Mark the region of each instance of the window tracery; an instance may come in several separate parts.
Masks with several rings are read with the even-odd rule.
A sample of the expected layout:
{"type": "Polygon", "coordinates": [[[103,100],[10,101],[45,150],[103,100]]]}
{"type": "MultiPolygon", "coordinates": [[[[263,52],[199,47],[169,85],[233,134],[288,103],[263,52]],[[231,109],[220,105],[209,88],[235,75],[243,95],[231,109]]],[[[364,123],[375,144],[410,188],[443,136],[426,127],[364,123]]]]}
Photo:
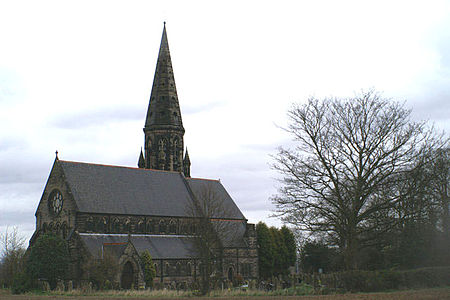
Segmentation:
{"type": "Polygon", "coordinates": [[[169,229],[169,233],[175,234],[176,232],[176,222],[173,220],[170,221],[169,229]]]}
{"type": "Polygon", "coordinates": [[[165,275],[170,275],[170,266],[168,262],[165,263],[165,268],[164,268],[165,270],[164,271],[165,275]]]}
{"type": "Polygon", "coordinates": [[[113,224],[113,231],[116,233],[120,233],[121,229],[121,224],[119,219],[117,218],[115,218],[113,224]]]}
{"type": "Polygon", "coordinates": [[[161,220],[159,223],[159,233],[165,233],[166,231],[166,225],[164,220],[161,220]]]}
{"type": "Polygon", "coordinates": [[[138,223],[137,227],[137,231],[140,233],[144,233],[145,232],[145,228],[144,221],[140,220],[138,223]]]}
{"type": "Polygon", "coordinates": [[[56,235],[60,235],[61,231],[61,226],[59,222],[57,222],[55,226],[55,229],[56,235]]]}
{"type": "Polygon", "coordinates": [[[68,222],[64,221],[61,227],[62,235],[63,238],[65,239],[67,237],[68,233],[68,228],[67,223],[68,222]]]}
{"type": "Polygon", "coordinates": [[[86,230],[89,231],[94,231],[94,221],[92,217],[91,216],[87,218],[86,223],[86,230]]]}
{"type": "Polygon", "coordinates": [[[154,223],[152,220],[148,220],[150,221],[147,221],[147,232],[149,233],[153,233],[155,232],[154,223]]]}
{"type": "Polygon", "coordinates": [[[108,221],[106,217],[105,217],[101,218],[101,219],[99,223],[99,230],[102,232],[107,233],[108,231],[108,221]]]}
{"type": "Polygon", "coordinates": [[[176,265],[176,271],[175,275],[181,275],[181,266],[180,262],[177,262],[176,265]]]}
{"type": "Polygon", "coordinates": [[[190,276],[192,273],[192,266],[190,262],[188,262],[186,268],[186,274],[190,276]]]}
{"type": "Polygon", "coordinates": [[[124,231],[127,233],[131,233],[132,225],[131,227],[131,222],[130,218],[127,218],[124,223],[124,231]]]}

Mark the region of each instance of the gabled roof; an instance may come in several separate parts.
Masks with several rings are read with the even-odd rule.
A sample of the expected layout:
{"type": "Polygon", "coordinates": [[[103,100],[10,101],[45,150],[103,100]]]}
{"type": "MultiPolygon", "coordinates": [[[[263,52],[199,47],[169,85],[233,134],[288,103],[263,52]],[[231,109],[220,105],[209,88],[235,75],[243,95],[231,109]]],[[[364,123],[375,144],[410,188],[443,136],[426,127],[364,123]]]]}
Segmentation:
{"type": "Polygon", "coordinates": [[[187,179],[180,173],[147,169],[112,166],[58,160],[54,162],[60,165],[79,212],[134,215],[193,217],[189,209],[192,205],[194,194],[200,191],[203,185],[207,183],[223,201],[226,211],[217,218],[236,219],[245,219],[245,218],[220,182],[200,179],[187,179]]]}
{"type": "Polygon", "coordinates": [[[117,244],[119,249],[121,245],[125,245],[129,240],[133,245],[139,254],[145,250],[149,251],[153,259],[187,259],[196,257],[194,250],[194,246],[193,237],[185,236],[146,235],[132,235],[128,236],[127,234],[99,234],[79,233],[80,238],[85,244],[88,250],[93,256],[97,257],[105,246],[112,249],[111,245],[117,244]]]}

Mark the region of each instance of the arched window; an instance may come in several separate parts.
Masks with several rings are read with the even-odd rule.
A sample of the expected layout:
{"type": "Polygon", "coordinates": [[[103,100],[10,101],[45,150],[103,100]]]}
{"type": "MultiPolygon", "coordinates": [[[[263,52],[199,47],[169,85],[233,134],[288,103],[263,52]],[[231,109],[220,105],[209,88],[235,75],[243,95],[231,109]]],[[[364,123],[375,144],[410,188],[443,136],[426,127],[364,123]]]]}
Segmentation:
{"type": "Polygon", "coordinates": [[[179,276],[181,275],[181,266],[180,262],[177,262],[176,265],[176,274],[174,275],[179,276]]]}
{"type": "Polygon", "coordinates": [[[158,153],[159,167],[161,170],[165,170],[166,169],[166,165],[165,163],[167,156],[166,154],[167,150],[167,140],[163,138],[161,138],[158,143],[158,153]]]}
{"type": "Polygon", "coordinates": [[[144,221],[140,220],[138,223],[137,227],[137,231],[140,233],[144,233],[145,232],[145,228],[144,221]]]}
{"type": "Polygon", "coordinates": [[[61,224],[58,222],[57,221],[55,228],[56,235],[60,235],[61,233],[61,224]]]}
{"type": "Polygon", "coordinates": [[[68,233],[68,229],[67,222],[64,221],[61,228],[62,233],[62,237],[65,239],[67,237],[68,233]]]}
{"type": "MultiPolygon", "coordinates": [[[[174,142],[173,143],[173,160],[174,168],[177,169],[179,165],[180,159],[179,154],[180,156],[180,150],[179,152],[180,144],[178,138],[175,138],[174,142]]],[[[174,114],[176,114],[175,112],[174,114]]]]}
{"type": "Polygon", "coordinates": [[[176,222],[173,220],[170,221],[169,229],[169,233],[174,234],[176,234],[176,222]]]}
{"type": "Polygon", "coordinates": [[[165,268],[164,268],[165,270],[164,271],[165,275],[170,275],[170,266],[168,262],[165,263],[165,268]]]}
{"type": "Polygon", "coordinates": [[[108,232],[108,221],[106,217],[103,217],[100,221],[99,228],[100,226],[100,231],[106,233],[108,232]]]}
{"type": "Polygon", "coordinates": [[[187,232],[187,227],[186,223],[182,222],[184,223],[181,223],[180,228],[180,234],[186,234],[187,232]]]}
{"type": "Polygon", "coordinates": [[[189,277],[192,273],[192,266],[190,262],[188,262],[187,265],[186,269],[186,273],[189,277]]]}
{"type": "Polygon", "coordinates": [[[131,233],[131,228],[132,230],[131,226],[132,224],[130,219],[128,217],[125,221],[124,225],[124,229],[125,233],[131,233]]]}
{"type": "Polygon", "coordinates": [[[159,276],[158,269],[158,265],[156,262],[154,265],[155,273],[157,277],[159,276]]]}
{"type": "Polygon", "coordinates": [[[229,281],[233,282],[233,274],[234,276],[233,268],[230,266],[228,270],[228,276],[227,276],[229,281]]]}
{"type": "Polygon", "coordinates": [[[45,234],[47,232],[48,228],[48,227],[47,223],[43,223],[42,228],[42,230],[45,234]]]}
{"type": "Polygon", "coordinates": [[[164,220],[161,220],[159,224],[159,233],[165,233],[166,231],[166,225],[164,220]]]}
{"type": "Polygon", "coordinates": [[[115,218],[113,224],[113,232],[118,233],[120,233],[121,229],[121,227],[120,220],[117,218],[115,218]]]}
{"type": "Polygon", "coordinates": [[[159,151],[162,152],[160,151],[164,152],[165,148],[165,141],[162,137],[158,142],[158,151],[159,151]]]}
{"type": "Polygon", "coordinates": [[[86,230],[91,232],[94,231],[94,221],[92,217],[88,217],[86,221],[86,230]]]}
{"type": "Polygon", "coordinates": [[[147,222],[147,229],[146,229],[148,233],[155,233],[154,222],[150,220],[148,221],[147,222]]]}

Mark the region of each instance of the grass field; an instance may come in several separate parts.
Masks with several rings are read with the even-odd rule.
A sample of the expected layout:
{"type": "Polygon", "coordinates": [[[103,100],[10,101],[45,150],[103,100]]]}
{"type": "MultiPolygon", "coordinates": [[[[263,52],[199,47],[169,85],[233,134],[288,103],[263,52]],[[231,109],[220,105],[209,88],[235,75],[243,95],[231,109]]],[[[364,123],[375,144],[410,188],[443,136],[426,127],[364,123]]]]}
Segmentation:
{"type": "MultiPolygon", "coordinates": [[[[450,286],[443,288],[439,288],[415,290],[399,291],[383,293],[369,293],[330,295],[291,296],[254,296],[249,293],[249,295],[245,295],[241,292],[239,296],[235,295],[225,295],[210,297],[210,298],[220,300],[224,299],[241,300],[274,300],[278,299],[301,300],[342,300],[346,299],[353,300],[361,299],[368,300],[379,300],[383,299],[392,300],[417,300],[421,299],[430,300],[441,300],[450,299],[450,286]]],[[[0,299],[23,300],[42,300],[53,299],[74,300],[78,299],[95,300],[117,299],[136,300],[148,299],[177,300],[183,299],[198,300],[204,299],[207,297],[194,297],[174,292],[166,291],[159,292],[119,291],[104,292],[103,294],[89,295],[64,294],[50,293],[45,295],[41,294],[34,294],[14,295],[10,294],[9,290],[0,290],[0,299]]]]}

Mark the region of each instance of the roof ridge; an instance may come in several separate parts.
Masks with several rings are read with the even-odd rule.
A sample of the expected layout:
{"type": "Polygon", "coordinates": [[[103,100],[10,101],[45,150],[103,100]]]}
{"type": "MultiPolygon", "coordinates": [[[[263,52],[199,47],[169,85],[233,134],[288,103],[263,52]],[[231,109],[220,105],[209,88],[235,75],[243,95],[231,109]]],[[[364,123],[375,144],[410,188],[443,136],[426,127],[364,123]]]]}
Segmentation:
{"type": "Polygon", "coordinates": [[[203,180],[210,181],[219,182],[220,184],[220,180],[219,179],[215,179],[201,178],[195,178],[189,177],[191,178],[185,178],[188,180],[192,180],[190,179],[195,180],[203,180]]]}
{"type": "Polygon", "coordinates": [[[179,174],[182,172],[165,170],[151,169],[146,169],[137,167],[133,167],[116,165],[105,164],[97,163],[83,162],[73,161],[63,160],[59,160],[59,162],[69,163],[76,164],[81,164],[99,166],[109,167],[120,168],[129,169],[147,171],[152,171],[165,172],[170,173],[179,174]]]}
{"type": "MultiPolygon", "coordinates": [[[[182,172],[176,171],[164,170],[154,169],[150,169],[135,167],[124,166],[107,164],[84,162],[75,161],[63,160],[59,159],[58,162],[68,163],[77,164],[81,164],[99,166],[109,167],[120,168],[137,170],[148,171],[153,171],[170,173],[177,174],[182,174],[182,172]]],[[[196,178],[190,177],[185,179],[190,180],[190,179],[195,180],[202,180],[209,181],[220,182],[220,179],[199,178],[196,178]]]]}

